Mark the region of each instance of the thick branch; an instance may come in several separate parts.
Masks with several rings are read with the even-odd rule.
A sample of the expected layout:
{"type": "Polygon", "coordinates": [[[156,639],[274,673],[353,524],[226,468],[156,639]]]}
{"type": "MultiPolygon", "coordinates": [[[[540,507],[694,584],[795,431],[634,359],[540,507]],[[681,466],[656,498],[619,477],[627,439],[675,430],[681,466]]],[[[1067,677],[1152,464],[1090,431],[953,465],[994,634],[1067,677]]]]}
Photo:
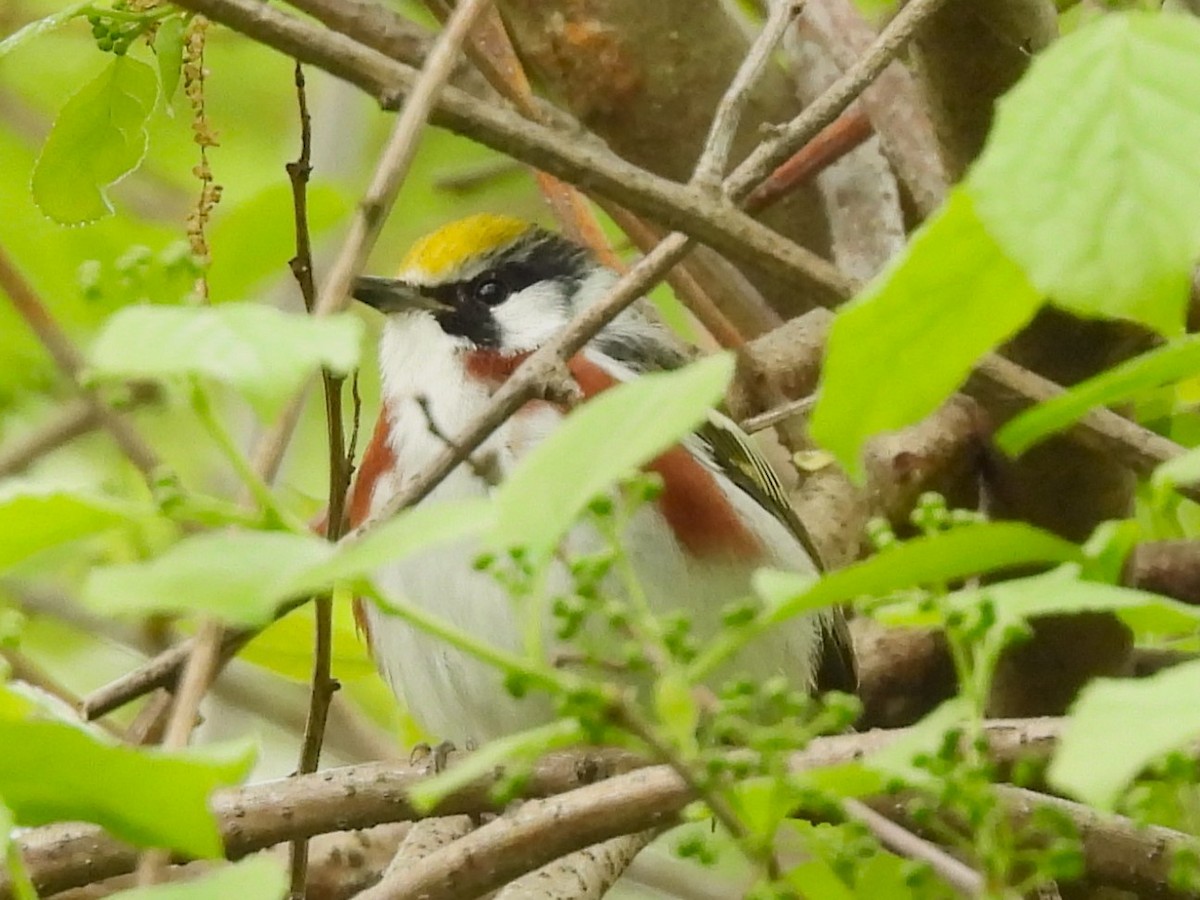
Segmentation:
{"type": "MultiPolygon", "coordinates": [[[[216,792],[212,806],[219,821],[228,857],[235,859],[287,840],[422,817],[407,799],[409,788],[429,775],[425,768],[396,764],[372,763],[216,792]]],[[[676,774],[666,766],[644,767],[645,763],[627,752],[593,750],[552,754],[536,765],[523,796],[542,799],[636,770],[634,781],[663,807],[638,799],[629,784],[614,782],[630,801],[625,810],[629,833],[641,831],[679,811],[691,796],[676,774]]],[[[132,871],[137,851],[90,825],[62,824],[33,829],[20,837],[21,850],[40,892],[47,894],[132,871]]],[[[994,721],[987,725],[992,755],[1001,766],[1029,755],[1046,758],[1055,745],[1061,726],[1057,719],[994,721]]],[[[909,732],[905,729],[819,738],[793,756],[792,767],[801,770],[856,760],[885,747],[909,732]]],[[[432,815],[498,813],[490,794],[496,777],[486,778],[448,797],[432,815]]],[[[0,900],[12,900],[11,884],[0,875],[0,900]]],[[[587,843],[561,851],[569,852],[587,843]]]]}

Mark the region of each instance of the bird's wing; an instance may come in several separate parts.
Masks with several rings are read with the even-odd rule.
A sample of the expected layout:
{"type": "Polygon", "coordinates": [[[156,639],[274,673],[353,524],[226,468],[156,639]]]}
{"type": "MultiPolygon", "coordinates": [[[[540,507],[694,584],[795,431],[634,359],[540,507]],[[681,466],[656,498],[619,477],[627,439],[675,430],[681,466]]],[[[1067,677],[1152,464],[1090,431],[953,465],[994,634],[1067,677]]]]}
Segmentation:
{"type": "MultiPolygon", "coordinates": [[[[826,567],[808,530],[794,510],[779,478],[750,437],[728,417],[714,411],[696,433],[708,462],[784,524],[800,543],[818,571],[825,571],[826,567]]],[[[677,368],[689,360],[674,344],[661,340],[652,328],[639,328],[623,332],[604,332],[593,342],[593,349],[634,373],[677,368]]],[[[852,642],[844,609],[836,607],[816,619],[821,630],[821,658],[816,676],[818,690],[840,690],[852,693],[857,690],[857,674],[852,642]]]]}
{"type": "MultiPolygon", "coordinates": [[[[696,433],[717,466],[735,485],[748,494],[786,526],[800,543],[819,571],[825,571],[826,567],[808,530],[794,510],[776,473],[748,435],[729,418],[714,411],[696,433]]],[[[839,690],[853,693],[858,689],[857,674],[852,642],[845,613],[840,607],[834,607],[825,615],[815,618],[821,630],[821,657],[816,675],[816,687],[820,690],[839,690]]]]}

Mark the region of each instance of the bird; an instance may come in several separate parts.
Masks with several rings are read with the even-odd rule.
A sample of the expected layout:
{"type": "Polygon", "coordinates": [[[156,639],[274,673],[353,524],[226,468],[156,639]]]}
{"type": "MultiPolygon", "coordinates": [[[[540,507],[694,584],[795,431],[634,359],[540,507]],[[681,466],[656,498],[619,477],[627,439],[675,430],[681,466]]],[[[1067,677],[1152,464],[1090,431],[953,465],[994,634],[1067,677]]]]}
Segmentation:
{"type": "MultiPolygon", "coordinates": [[[[556,232],[508,215],[482,213],[448,223],[412,245],[395,277],[361,276],[353,283],[353,297],[385,315],[379,346],[382,408],[357,470],[346,508],[350,528],[372,518],[474,418],[519,364],[607,292],[618,276],[583,247],[556,232]]],[[[816,573],[820,562],[777,477],[748,437],[729,419],[715,411],[702,427],[646,466],[662,480],[661,494],[634,513],[625,536],[632,565],[654,612],[684,611],[692,615],[701,641],[719,625],[722,606],[751,594],[751,574],[764,566],[816,573]]],[[[358,601],[355,614],[377,667],[404,707],[428,735],[461,747],[478,745],[553,720],[548,698],[510,696],[498,671],[368,602],[358,601]]],[[[512,600],[496,579],[473,564],[480,547],[460,542],[424,551],[389,565],[374,574],[377,588],[444,618],[451,625],[507,651],[521,653],[522,632],[512,600]]],[[[762,637],[732,663],[738,674],[759,680],[782,675],[794,689],[855,689],[853,653],[841,611],[827,610],[792,620],[762,637]]],[[[689,359],[665,328],[634,307],[617,316],[567,362],[581,402],[644,373],[680,367],[689,359]]],[[[490,461],[488,473],[460,464],[421,503],[437,503],[490,495],[506,473],[561,423],[567,411],[559,404],[534,400],[488,437],[477,455],[490,461]]],[[[568,584],[562,570],[551,581],[568,584]]]]}

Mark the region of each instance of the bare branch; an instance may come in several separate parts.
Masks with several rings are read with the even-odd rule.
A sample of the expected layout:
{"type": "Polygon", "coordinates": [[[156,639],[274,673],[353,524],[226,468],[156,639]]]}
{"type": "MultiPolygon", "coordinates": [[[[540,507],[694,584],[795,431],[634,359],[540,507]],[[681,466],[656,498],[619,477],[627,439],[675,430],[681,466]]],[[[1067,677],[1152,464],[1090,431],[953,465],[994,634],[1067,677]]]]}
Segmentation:
{"type": "MultiPolygon", "coordinates": [[[[733,258],[784,280],[797,278],[817,284],[835,297],[849,297],[856,286],[829,262],[790,241],[722,201],[675,182],[652,175],[620,159],[597,142],[575,133],[565,134],[532,122],[494,104],[485,104],[452,87],[446,87],[430,120],[474,139],[565,180],[581,184],[669,227],[687,227],[697,238],[733,258]]],[[[332,34],[252,0],[183,0],[182,6],[202,13],[285,53],[354,83],[390,107],[398,96],[412,89],[416,72],[338,34],[332,34]]]]}
{"type": "Polygon", "coordinates": [[[0,287],[8,296],[11,303],[51,356],[60,370],[80,392],[95,417],[111,434],[127,457],[148,480],[159,466],[157,455],[130,424],[107,406],[95,391],[80,384],[80,375],[84,365],[84,358],[57,323],[45,305],[4,249],[0,246],[0,287]]]}
{"type": "Polygon", "coordinates": [[[799,12],[801,4],[787,0],[773,5],[761,30],[739,67],[716,109],[702,152],[695,166],[691,183],[704,189],[715,190],[719,187],[725,173],[743,112],[773,53],[788,26],[799,12]]]}
{"type": "MultiPolygon", "coordinates": [[[[315,772],[319,765],[332,699],[341,684],[332,677],[333,611],[331,595],[320,595],[315,600],[314,648],[309,706],[305,721],[297,772],[301,774],[315,772]]],[[[299,286],[306,311],[313,314],[316,304],[314,265],[309,229],[307,188],[312,169],[311,160],[312,132],[303,67],[296,61],[294,71],[300,129],[300,152],[297,160],[285,166],[292,186],[296,251],[290,266],[299,286]]],[[[321,372],[326,411],[329,466],[329,482],[326,512],[326,538],[333,543],[340,539],[344,526],[344,506],[350,482],[352,459],[347,456],[342,415],[342,380],[326,369],[321,372]]],[[[309,852],[307,842],[302,840],[290,844],[289,863],[292,896],[306,895],[309,852]]]]}
{"type": "Polygon", "coordinates": [[[599,900],[625,871],[639,852],[657,836],[658,830],[649,830],[637,834],[625,835],[562,857],[507,884],[495,896],[495,900],[556,900],[568,896],[574,900],[599,900]]]}
{"type": "MultiPolygon", "coordinates": [[[[0,450],[0,478],[19,474],[45,455],[100,427],[93,405],[86,400],[76,399],[65,404],[47,421],[28,434],[17,437],[0,450]]],[[[148,402],[155,393],[150,389],[131,399],[130,407],[148,402]]]]}
{"type": "Polygon", "coordinates": [[[846,816],[863,824],[871,831],[883,846],[905,857],[928,863],[936,874],[959,893],[968,897],[983,896],[985,884],[981,875],[940,848],[887,818],[864,803],[849,798],[841,803],[846,816]]]}
{"type": "Polygon", "coordinates": [[[736,199],[744,196],[801,146],[807,143],[824,127],[833,121],[895,58],[917,31],[947,0],[910,0],[888,24],[867,51],[813,103],[796,118],[781,129],[777,136],[757,149],[738,167],[728,185],[731,196],[736,199]]]}
{"type": "MultiPolygon", "coordinates": [[[[890,63],[872,84],[863,91],[860,101],[881,141],[883,149],[922,218],[928,217],[941,203],[947,191],[948,177],[942,162],[933,124],[917,81],[899,60],[890,63]]],[[[804,14],[804,23],[822,37],[827,48],[844,70],[854,64],[855,58],[866,52],[876,35],[852,0],[810,0],[804,14]]]]}

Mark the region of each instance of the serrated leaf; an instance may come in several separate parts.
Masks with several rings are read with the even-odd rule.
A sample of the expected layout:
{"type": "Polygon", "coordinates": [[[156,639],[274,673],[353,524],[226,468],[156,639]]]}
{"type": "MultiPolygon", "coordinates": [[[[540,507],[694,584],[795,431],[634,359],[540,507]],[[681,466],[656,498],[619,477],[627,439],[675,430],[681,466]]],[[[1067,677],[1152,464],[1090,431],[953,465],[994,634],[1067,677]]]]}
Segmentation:
{"type": "Polygon", "coordinates": [[[498,517],[491,540],[496,547],[524,546],[536,553],[548,553],[576,521],[589,502],[694,429],[720,399],[733,373],[733,356],[718,353],[676,371],[646,375],[614,387],[576,408],[552,434],[532,451],[504,483],[495,496],[498,517]]]}
{"type": "Polygon", "coordinates": [[[1200,108],[1200,22],[1186,15],[1130,13],[1104,16],[1058,41],[1034,60],[1027,74],[999,104],[989,141],[968,179],[980,219],[1039,289],[1059,305],[1081,314],[1132,318],[1169,335],[1182,331],[1191,268],[1200,252],[1200,108]]]}
{"type": "Polygon", "coordinates": [[[998,522],[964,525],[946,532],[916,538],[891,547],[868,559],[829,573],[817,580],[802,574],[764,570],[755,574],[754,588],[770,610],[769,621],[779,622],[801,613],[867,596],[881,597],[897,591],[918,586],[956,581],[967,576],[1033,564],[1081,561],[1082,553],[1078,546],[1050,533],[1023,523],[998,522]]]}
{"type": "Polygon", "coordinates": [[[290,588],[297,574],[331,557],[334,546],[314,536],[236,529],[190,536],[150,561],[94,569],[85,584],[81,597],[88,606],[107,615],[141,616],[152,613],[213,615],[225,623],[249,627],[260,626],[271,620],[280,602],[301,592],[290,588]]]}
{"type": "Polygon", "coordinates": [[[575,719],[564,719],[553,723],[490,741],[453,766],[433,777],[416,783],[409,791],[409,799],[417,810],[432,812],[442,800],[452,793],[506,765],[531,763],[547,752],[580,743],[584,738],[583,730],[575,719]]]}
{"type": "Polygon", "coordinates": [[[194,880],[131,889],[111,895],[111,900],[227,900],[235,897],[239,900],[279,900],[286,895],[288,887],[287,876],[280,862],[266,856],[255,856],[205,874],[194,880]]]}
{"type": "Polygon", "coordinates": [[[0,488],[0,533],[5,537],[0,542],[0,570],[17,563],[43,550],[76,540],[105,532],[130,522],[130,510],[113,501],[82,493],[16,483],[0,488]]]}
{"type": "Polygon", "coordinates": [[[32,186],[34,200],[44,214],[61,224],[73,225],[91,222],[111,214],[113,209],[106,192],[109,187],[131,172],[140,164],[147,147],[146,121],[155,104],[159,85],[154,70],[145,64],[127,56],[121,56],[67,101],[57,117],[33,171],[32,186]]]}
{"type": "Polygon", "coordinates": [[[185,25],[183,17],[179,15],[171,15],[161,21],[155,33],[154,44],[160,87],[160,98],[164,108],[170,111],[170,105],[181,78],[183,60],[185,25]]]}
{"type": "Polygon", "coordinates": [[[213,747],[173,753],[111,745],[74,726],[54,722],[0,720],[0,794],[20,825],[34,826],[67,820],[97,823],[117,837],[140,846],[163,847],[197,857],[220,857],[223,852],[221,837],[207,802],[214,788],[239,782],[248,772],[255,757],[253,745],[213,747]]]}
{"type": "Polygon", "coordinates": [[[74,17],[89,3],[85,2],[73,3],[47,16],[29,23],[7,37],[0,41],[0,60],[9,53],[32,38],[56,29],[74,17]]]}
{"type": "Polygon", "coordinates": [[[1192,376],[1200,372],[1200,337],[1189,336],[1135,357],[1067,389],[1061,394],[1022,413],[1007,423],[996,436],[995,442],[1006,453],[1015,457],[1048,436],[1073,424],[1093,409],[1133,399],[1143,393],[1192,376]]]}
{"type": "Polygon", "coordinates": [[[932,412],[961,385],[979,358],[1012,335],[1034,315],[1042,300],[1021,271],[1004,253],[976,217],[970,197],[960,189],[952,192],[945,206],[931,217],[916,234],[903,254],[854,300],[839,312],[830,332],[818,401],[810,422],[811,433],[855,478],[861,475],[860,451],[868,437],[907,426],[932,412]]]}
{"type": "Polygon", "coordinates": [[[1189,662],[1139,681],[1100,679],[1085,687],[1070,710],[1068,724],[1047,774],[1050,782],[1068,793],[1102,809],[1112,809],[1121,792],[1146,765],[1167,752],[1183,747],[1200,734],[1200,718],[1196,714],[1196,697],[1200,695],[1200,662],[1189,662]],[[1120,727],[1120,723],[1133,723],[1133,727],[1120,727]]]}
{"type": "Polygon", "coordinates": [[[363,323],[349,314],[320,318],[288,314],[269,306],[249,303],[202,307],[135,306],[122,309],[107,321],[91,347],[89,376],[110,379],[153,379],[199,376],[236,388],[265,416],[270,416],[322,365],[338,374],[348,374],[358,363],[363,323]]]}

